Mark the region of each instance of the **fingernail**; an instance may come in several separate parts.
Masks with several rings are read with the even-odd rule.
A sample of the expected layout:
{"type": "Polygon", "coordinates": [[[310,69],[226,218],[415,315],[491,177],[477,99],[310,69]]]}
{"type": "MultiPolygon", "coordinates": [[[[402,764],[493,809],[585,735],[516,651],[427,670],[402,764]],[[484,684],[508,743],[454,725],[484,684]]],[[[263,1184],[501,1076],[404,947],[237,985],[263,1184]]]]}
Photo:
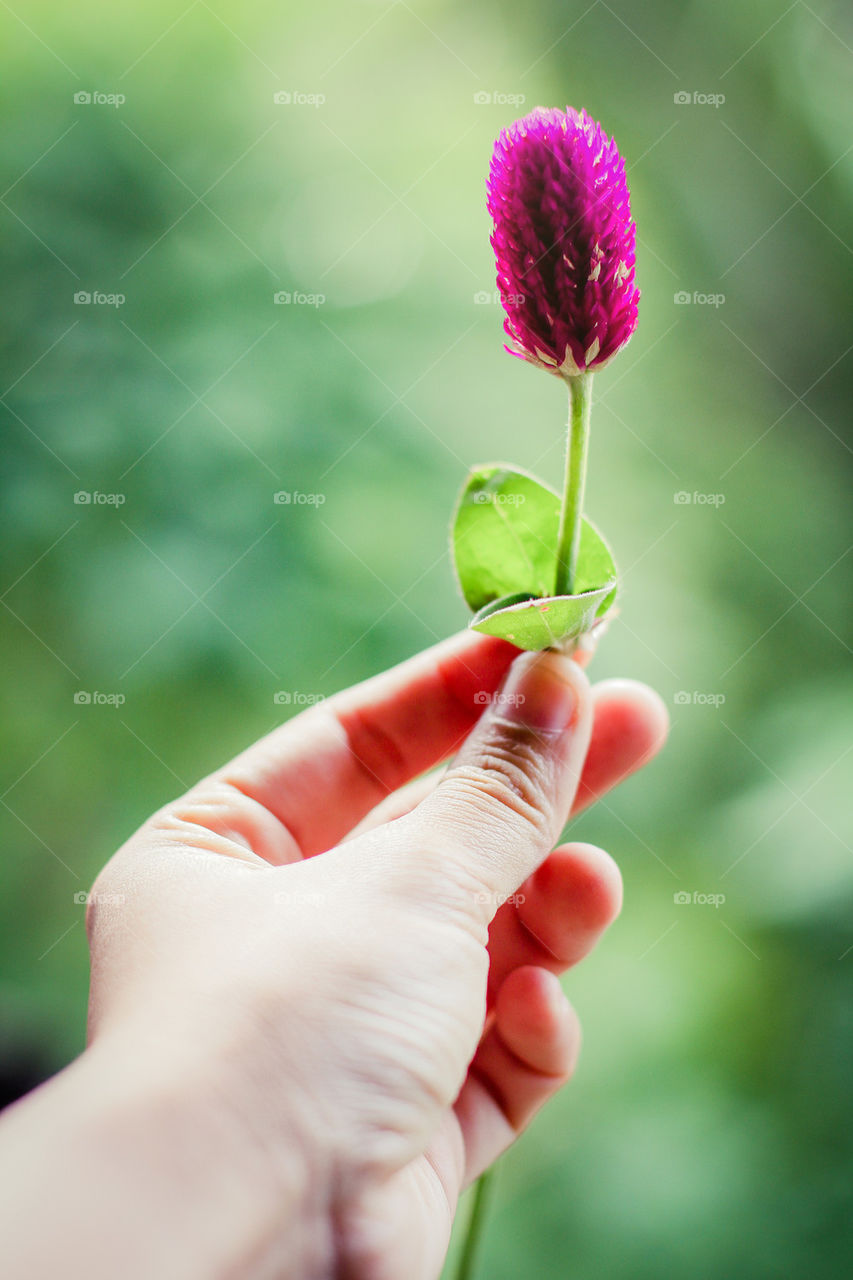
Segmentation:
{"type": "Polygon", "coordinates": [[[495,695],[495,714],[508,723],[546,734],[559,734],[571,727],[578,709],[578,686],[585,677],[571,659],[552,651],[543,651],[516,659],[500,692],[495,695]]]}

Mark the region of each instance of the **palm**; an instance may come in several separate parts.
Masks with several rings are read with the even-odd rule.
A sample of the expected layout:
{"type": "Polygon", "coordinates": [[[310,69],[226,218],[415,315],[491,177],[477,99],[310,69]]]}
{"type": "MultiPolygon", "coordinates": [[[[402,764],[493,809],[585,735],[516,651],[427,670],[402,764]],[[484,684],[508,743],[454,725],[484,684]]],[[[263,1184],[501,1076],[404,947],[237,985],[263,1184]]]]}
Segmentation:
{"type": "MultiPolygon", "coordinates": [[[[495,690],[515,654],[511,646],[468,634],[294,719],[150,820],[110,864],[100,888],[134,887],[129,909],[92,919],[94,1028],[120,1003],[144,995],[134,976],[180,991],[202,975],[205,997],[212,982],[239,1019],[241,1006],[276,1044],[256,1043],[270,1068],[251,1077],[271,1081],[269,1113],[281,1111],[281,1079],[291,1080],[314,1118],[312,1098],[323,1099],[323,1130],[344,1166],[336,1218],[339,1244],[353,1280],[437,1276],[460,1191],[492,1162],[571,1073],[580,1040],[577,1023],[555,976],[585,956],[620,907],[621,883],[615,864],[600,850],[584,845],[562,846],[546,857],[541,830],[532,845],[520,815],[502,811],[498,831],[502,878],[519,887],[515,867],[526,866],[520,891],[496,911],[437,836],[443,827],[427,782],[408,795],[404,785],[452,753],[477,724],[485,691],[495,690]],[[192,891],[197,908],[187,919],[186,892],[192,891]],[[173,891],[183,868],[185,896],[173,891]],[[523,855],[513,847],[513,818],[523,855]]],[[[574,812],[603,794],[652,755],[665,735],[665,714],[651,692],[623,681],[598,685],[564,768],[563,812],[552,814],[553,840],[571,804],[574,812]]]]}
{"type": "MultiPolygon", "coordinates": [[[[460,1193],[510,1144],[536,1111],[570,1075],[579,1042],[573,1014],[554,1001],[554,980],[549,978],[581,959],[618,908],[618,877],[604,856],[586,846],[563,846],[554,853],[491,922],[487,952],[467,928],[455,942],[445,929],[436,932],[431,921],[399,916],[401,961],[381,978],[383,1005],[378,1011],[372,999],[345,1031],[362,1037],[358,1055],[371,1064],[368,1075],[375,1099],[358,1110],[372,1114],[379,1129],[391,1128],[418,1152],[342,1206],[342,1235],[348,1274],[360,1280],[432,1277],[440,1270],[460,1193]],[[415,1102],[409,1127],[387,1083],[407,1074],[406,1097],[415,1102]],[[400,1040],[389,1029],[396,1019],[408,1029],[418,1021],[424,1033],[400,1040]],[[429,1043],[434,1053],[427,1066],[421,1053],[409,1056],[411,1041],[429,1043]],[[476,1048],[460,1049],[459,1022],[468,1022],[476,1048]]],[[[348,1011],[359,1003],[350,993],[348,1011]]]]}

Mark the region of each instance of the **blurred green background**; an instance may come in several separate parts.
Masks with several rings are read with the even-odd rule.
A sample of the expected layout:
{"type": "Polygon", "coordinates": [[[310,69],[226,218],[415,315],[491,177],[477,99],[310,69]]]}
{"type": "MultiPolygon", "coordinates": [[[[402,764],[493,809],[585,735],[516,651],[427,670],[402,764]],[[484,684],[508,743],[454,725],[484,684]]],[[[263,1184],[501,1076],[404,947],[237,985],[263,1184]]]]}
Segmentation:
{"type": "Polygon", "coordinates": [[[609,536],[624,574],[621,615],[601,646],[593,672],[650,680],[670,705],[674,729],[665,757],[574,827],[618,857],[626,882],[625,912],[592,961],[566,982],[585,1024],[585,1052],[575,1083],[504,1162],[483,1275],[590,1278],[841,1276],[853,1265],[851,1054],[853,1050],[853,863],[849,834],[851,255],[853,216],[853,12],[843,3],[580,3],[428,0],[140,4],[118,9],[47,2],[3,9],[2,254],[3,440],[3,854],[0,866],[0,1026],[7,1074],[25,1081],[61,1065],[83,1046],[87,970],[81,894],[110,853],[149,812],[295,709],[299,696],[331,693],[466,625],[446,552],[446,520],[467,467],[503,458],[560,483],[565,409],[562,385],[504,354],[483,194],[491,143],[500,128],[536,104],[584,106],[615,135],[628,164],[639,238],[640,326],[629,348],[597,379],[587,507],[609,536]],[[275,492],[320,497],[276,505],[275,492]],[[716,907],[692,895],[726,895],[716,907]]]}

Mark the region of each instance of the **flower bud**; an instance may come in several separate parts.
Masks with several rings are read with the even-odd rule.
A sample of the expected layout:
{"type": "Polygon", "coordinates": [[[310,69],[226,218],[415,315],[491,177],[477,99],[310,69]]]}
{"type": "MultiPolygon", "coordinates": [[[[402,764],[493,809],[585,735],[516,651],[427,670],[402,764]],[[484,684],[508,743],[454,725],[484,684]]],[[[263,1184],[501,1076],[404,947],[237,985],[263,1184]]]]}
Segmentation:
{"type": "Polygon", "coordinates": [[[614,143],[584,111],[538,108],[503,131],[495,143],[487,186],[489,211],[495,223],[491,241],[496,256],[498,285],[506,315],[504,328],[510,342],[507,351],[565,378],[602,367],[630,338],[636,326],[639,291],[635,285],[635,232],[623,160],[614,143]]]}

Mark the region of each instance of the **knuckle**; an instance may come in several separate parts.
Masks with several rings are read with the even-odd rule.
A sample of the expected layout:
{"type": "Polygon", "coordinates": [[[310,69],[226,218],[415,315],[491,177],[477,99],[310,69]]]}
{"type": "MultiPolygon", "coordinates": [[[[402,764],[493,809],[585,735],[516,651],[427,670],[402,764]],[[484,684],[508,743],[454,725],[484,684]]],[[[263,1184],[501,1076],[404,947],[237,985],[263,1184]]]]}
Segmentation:
{"type": "Polygon", "coordinates": [[[552,772],[549,761],[531,743],[498,741],[491,742],[479,755],[475,762],[461,763],[450,772],[453,784],[481,805],[485,812],[484,816],[493,816],[496,811],[515,828],[540,838],[550,835],[552,819],[549,797],[552,772]]]}

